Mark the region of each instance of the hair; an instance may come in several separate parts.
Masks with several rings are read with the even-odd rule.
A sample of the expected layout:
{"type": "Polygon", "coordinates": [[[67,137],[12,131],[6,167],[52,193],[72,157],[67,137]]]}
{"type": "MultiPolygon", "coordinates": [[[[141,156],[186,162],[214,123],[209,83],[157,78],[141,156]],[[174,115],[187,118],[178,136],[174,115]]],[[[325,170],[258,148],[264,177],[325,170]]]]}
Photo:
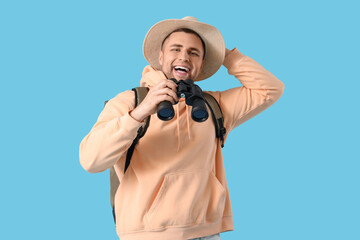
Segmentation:
{"type": "Polygon", "coordinates": [[[198,33],[191,29],[187,28],[178,28],[171,32],[165,37],[163,41],[162,40],[161,49],[162,49],[164,44],[166,40],[167,39],[168,39],[170,35],[176,32],[183,32],[191,34],[193,34],[199,37],[202,43],[204,51],[203,58],[203,59],[205,58],[206,50],[206,46],[204,41],[198,33]]]}

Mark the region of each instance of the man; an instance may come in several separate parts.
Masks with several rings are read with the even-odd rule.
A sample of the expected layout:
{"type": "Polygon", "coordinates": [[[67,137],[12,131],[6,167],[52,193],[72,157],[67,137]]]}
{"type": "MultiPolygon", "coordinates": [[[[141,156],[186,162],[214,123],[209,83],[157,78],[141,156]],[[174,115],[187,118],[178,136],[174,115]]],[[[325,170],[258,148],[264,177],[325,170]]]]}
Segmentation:
{"type": "Polygon", "coordinates": [[[244,86],[220,92],[207,92],[217,99],[223,112],[224,124],[228,134],[231,130],[264,110],[278,100],[282,94],[284,87],[283,83],[252,59],[240,53],[236,48],[230,51],[226,48],[221,34],[215,27],[198,21],[193,16],[180,19],[165,20],[154,25],[147,34],[144,41],[144,56],[151,65],[144,68],[141,85],[149,88],[149,92],[141,104],[134,108],[134,92],[128,91],[122,92],[108,102],[93,128],[80,144],[80,161],[85,170],[92,172],[102,172],[113,165],[121,183],[117,191],[115,199],[116,229],[121,240],[143,240],[220,239],[219,233],[233,230],[232,210],[221,150],[221,142],[215,137],[214,124],[210,118],[204,122],[199,123],[192,120],[189,116],[191,110],[182,98],[176,96],[176,84],[170,78],[178,80],[190,79],[198,81],[208,78],[216,72],[222,64],[228,69],[229,74],[235,76],[244,86]],[[150,125],[145,135],[136,146],[130,165],[124,175],[125,155],[147,115],[151,117],[150,125]],[[162,121],[156,115],[158,104],[165,100],[175,104],[175,117],[169,121],[162,121]]]}

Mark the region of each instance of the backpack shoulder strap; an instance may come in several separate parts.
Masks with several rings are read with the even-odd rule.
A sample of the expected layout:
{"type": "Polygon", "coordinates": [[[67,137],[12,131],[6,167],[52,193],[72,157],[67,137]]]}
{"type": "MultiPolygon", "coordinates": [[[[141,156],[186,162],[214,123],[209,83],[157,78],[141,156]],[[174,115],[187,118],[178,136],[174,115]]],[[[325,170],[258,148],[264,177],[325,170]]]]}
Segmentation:
{"type": "Polygon", "coordinates": [[[221,146],[223,149],[224,145],[224,137],[226,133],[226,129],[224,126],[224,121],[222,112],[219,104],[215,98],[211,95],[209,93],[203,92],[203,97],[205,98],[206,102],[209,107],[211,111],[215,127],[216,135],[217,138],[220,138],[221,142],[221,146]]]}
{"type": "MultiPolygon", "coordinates": [[[[142,138],[145,134],[146,132],[150,122],[150,116],[148,116],[148,117],[144,119],[145,124],[138,129],[137,135],[132,144],[129,148],[127,153],[126,158],[124,170],[124,175],[130,163],[135,147],[141,137],[142,138]]],[[[143,101],[147,94],[149,90],[147,87],[137,87],[132,89],[135,93],[135,107],[136,107],[143,101]]]]}
{"type": "MultiPolygon", "coordinates": [[[[147,94],[149,90],[147,87],[137,87],[132,89],[135,93],[135,107],[136,107],[143,101],[147,94]]],[[[141,135],[139,137],[139,138],[143,137],[145,133],[146,132],[149,125],[150,120],[150,116],[149,116],[144,120],[145,122],[144,127],[141,127],[139,130],[141,131],[137,133],[141,135]]]]}
{"type": "MultiPolygon", "coordinates": [[[[149,125],[150,120],[150,116],[149,116],[144,120],[145,124],[141,127],[138,130],[137,135],[132,144],[128,150],[125,163],[124,171],[124,175],[128,167],[136,145],[139,139],[144,136],[145,133],[149,125]]],[[[116,192],[120,183],[120,182],[113,166],[110,169],[110,199],[114,221],[116,224],[115,209],[115,200],[114,202],[116,192]]],[[[149,89],[145,87],[138,87],[131,89],[134,91],[135,95],[135,106],[133,107],[137,107],[143,100],[146,96],[148,92],[149,89]]],[[[109,101],[105,101],[105,106],[106,104],[109,101]]]]}

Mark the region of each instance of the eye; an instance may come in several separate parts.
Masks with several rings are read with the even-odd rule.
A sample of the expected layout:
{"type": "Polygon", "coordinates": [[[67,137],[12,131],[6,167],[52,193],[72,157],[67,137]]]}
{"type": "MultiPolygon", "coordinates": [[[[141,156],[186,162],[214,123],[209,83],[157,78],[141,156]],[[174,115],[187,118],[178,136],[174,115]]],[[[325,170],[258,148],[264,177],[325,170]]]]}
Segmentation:
{"type": "Polygon", "coordinates": [[[171,51],[174,51],[177,52],[181,50],[178,48],[175,48],[171,49],[171,51]]]}
{"type": "Polygon", "coordinates": [[[194,56],[198,56],[200,55],[196,52],[191,52],[190,54],[194,56]]]}

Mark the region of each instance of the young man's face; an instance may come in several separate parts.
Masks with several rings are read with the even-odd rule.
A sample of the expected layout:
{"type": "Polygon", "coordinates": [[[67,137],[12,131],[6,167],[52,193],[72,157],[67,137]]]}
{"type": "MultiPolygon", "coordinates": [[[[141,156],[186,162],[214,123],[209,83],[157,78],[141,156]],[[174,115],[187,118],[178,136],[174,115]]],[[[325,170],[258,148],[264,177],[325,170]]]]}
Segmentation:
{"type": "Polygon", "coordinates": [[[202,43],[200,38],[194,34],[182,32],[174,32],[166,39],[160,52],[159,57],[159,62],[162,68],[163,73],[165,74],[168,79],[173,78],[178,80],[182,80],[191,79],[195,81],[201,72],[202,70],[204,60],[203,59],[204,51],[202,43]]]}

